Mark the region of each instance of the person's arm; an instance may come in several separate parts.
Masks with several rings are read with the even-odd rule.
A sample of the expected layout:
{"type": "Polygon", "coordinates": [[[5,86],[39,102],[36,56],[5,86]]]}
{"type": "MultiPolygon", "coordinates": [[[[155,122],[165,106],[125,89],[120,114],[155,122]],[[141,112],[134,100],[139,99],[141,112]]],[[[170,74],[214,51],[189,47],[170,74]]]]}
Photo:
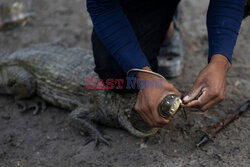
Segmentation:
{"type": "Polygon", "coordinates": [[[94,28],[102,42],[122,68],[124,72],[126,72],[131,69],[136,68],[141,68],[145,66],[150,66],[145,55],[144,54],[138,42],[135,34],[129,22],[120,5],[119,0],[87,0],[87,9],[93,22],[94,28]]]}
{"type": "MultiPolygon", "coordinates": [[[[118,0],[88,0],[87,3],[88,12],[89,12],[96,32],[101,40],[105,46],[111,53],[122,68],[124,72],[134,68],[142,68],[151,71],[149,64],[137,40],[134,32],[127,18],[123,12],[120,5],[118,0]]],[[[158,106],[163,99],[167,94],[173,93],[181,96],[180,92],[174,88],[175,87],[166,81],[162,81],[162,88],[146,88],[140,90],[137,97],[137,101],[135,105],[135,109],[140,115],[149,125],[154,126],[160,126],[168,124],[170,120],[166,120],[159,116],[158,111],[158,106]]],[[[137,79],[148,79],[149,81],[153,79],[160,79],[159,77],[147,73],[139,72],[137,73],[132,73],[132,76],[136,76],[137,79]]]]}
{"type": "Polygon", "coordinates": [[[232,61],[232,57],[233,51],[237,38],[241,23],[243,18],[244,12],[244,6],[245,0],[210,0],[210,4],[208,9],[207,18],[207,25],[209,45],[209,52],[208,61],[210,61],[211,57],[216,54],[220,54],[226,56],[229,62],[231,63],[232,61]]]}
{"type": "Polygon", "coordinates": [[[208,9],[207,18],[207,24],[209,44],[209,53],[208,60],[209,64],[200,72],[191,90],[188,94],[184,99],[184,101],[188,107],[198,107],[204,111],[212,107],[223,100],[225,98],[226,90],[226,75],[231,65],[232,59],[233,50],[236,42],[239,30],[242,20],[244,12],[244,0],[210,0],[210,4],[208,9]],[[202,95],[196,100],[194,100],[201,91],[202,95]]]}

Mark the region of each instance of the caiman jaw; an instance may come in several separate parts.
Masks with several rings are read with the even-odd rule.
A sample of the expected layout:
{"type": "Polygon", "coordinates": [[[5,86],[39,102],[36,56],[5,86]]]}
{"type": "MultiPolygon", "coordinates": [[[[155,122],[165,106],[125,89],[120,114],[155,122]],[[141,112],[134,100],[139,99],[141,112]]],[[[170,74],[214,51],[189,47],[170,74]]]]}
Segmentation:
{"type": "Polygon", "coordinates": [[[159,115],[165,119],[172,119],[177,112],[180,107],[182,103],[182,101],[177,95],[173,94],[170,94],[166,96],[162,101],[159,107],[158,111],[159,115]]]}
{"type": "Polygon", "coordinates": [[[182,103],[182,100],[180,98],[176,98],[173,104],[172,104],[170,109],[169,112],[173,118],[174,114],[175,115],[182,103]]]}

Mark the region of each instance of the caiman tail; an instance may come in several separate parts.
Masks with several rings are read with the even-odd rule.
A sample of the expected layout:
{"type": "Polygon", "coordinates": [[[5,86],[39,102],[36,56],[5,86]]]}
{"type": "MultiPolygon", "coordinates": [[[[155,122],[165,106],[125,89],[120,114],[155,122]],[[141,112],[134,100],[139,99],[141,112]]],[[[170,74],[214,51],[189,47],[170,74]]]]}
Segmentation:
{"type": "Polygon", "coordinates": [[[142,137],[142,138],[151,136],[155,134],[160,129],[156,128],[150,128],[146,130],[137,130],[128,119],[128,118],[125,114],[124,112],[118,112],[118,118],[120,123],[122,127],[132,134],[138,137],[142,137]]]}

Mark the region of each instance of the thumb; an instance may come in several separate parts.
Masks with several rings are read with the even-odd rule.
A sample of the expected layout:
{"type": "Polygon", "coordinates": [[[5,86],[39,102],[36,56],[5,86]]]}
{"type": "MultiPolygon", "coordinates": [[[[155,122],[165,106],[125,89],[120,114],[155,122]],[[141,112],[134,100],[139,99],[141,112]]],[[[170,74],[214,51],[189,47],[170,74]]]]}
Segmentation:
{"type": "Polygon", "coordinates": [[[182,95],[178,90],[174,88],[174,89],[167,93],[170,94],[174,94],[178,96],[180,99],[182,96],[182,95]]]}
{"type": "Polygon", "coordinates": [[[202,89],[203,87],[204,89],[204,84],[198,83],[200,82],[195,82],[195,83],[187,95],[183,98],[183,102],[186,103],[187,103],[193,100],[199,95],[200,95],[200,93],[202,89]]]}

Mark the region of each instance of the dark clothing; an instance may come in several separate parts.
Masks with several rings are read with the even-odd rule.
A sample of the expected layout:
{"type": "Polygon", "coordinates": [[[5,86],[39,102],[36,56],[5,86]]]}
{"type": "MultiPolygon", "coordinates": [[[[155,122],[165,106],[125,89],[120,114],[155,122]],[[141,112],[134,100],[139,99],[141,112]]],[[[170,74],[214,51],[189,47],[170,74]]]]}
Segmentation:
{"type": "MultiPolygon", "coordinates": [[[[144,66],[150,66],[155,71],[157,71],[157,57],[160,46],[164,38],[178,4],[179,0],[172,0],[170,1],[164,0],[93,0],[87,0],[87,6],[94,26],[94,30],[92,37],[93,48],[96,66],[95,70],[102,79],[113,78],[124,78],[127,71],[133,68],[141,68],[144,66]]],[[[221,54],[227,57],[230,62],[231,62],[233,50],[241,23],[244,11],[244,0],[211,0],[207,16],[207,22],[209,41],[209,52],[208,61],[215,54],[221,54]]]]}
{"type": "Polygon", "coordinates": [[[210,61],[210,58],[215,54],[221,54],[227,57],[230,63],[232,63],[232,57],[234,46],[235,46],[238,34],[243,17],[244,13],[244,6],[245,0],[210,0],[210,2],[207,15],[207,25],[209,44],[209,52],[208,61],[210,61]]]}
{"type": "MultiPolygon", "coordinates": [[[[132,58],[134,64],[133,68],[140,68],[147,65],[151,67],[153,71],[157,71],[157,56],[161,45],[163,41],[179,1],[168,1],[164,0],[160,1],[150,0],[128,0],[121,3],[122,9],[129,21],[136,36],[136,42],[131,44],[135,45],[139,43],[142,53],[138,53],[132,49],[128,48],[122,52],[126,52],[127,56],[132,58]],[[142,57],[146,57],[146,60],[138,58],[137,54],[142,54],[142,57]],[[135,65],[139,63],[143,64],[141,66],[135,65]]],[[[100,39],[94,28],[92,35],[92,43],[95,61],[96,66],[95,71],[99,74],[100,78],[104,79],[111,78],[126,78],[126,72],[107,48],[104,43],[100,39]]],[[[124,40],[124,36],[120,36],[118,40],[124,40]]],[[[129,35],[128,33],[122,33],[125,37],[129,35]]],[[[127,70],[131,69],[129,67],[127,70]]]]}

